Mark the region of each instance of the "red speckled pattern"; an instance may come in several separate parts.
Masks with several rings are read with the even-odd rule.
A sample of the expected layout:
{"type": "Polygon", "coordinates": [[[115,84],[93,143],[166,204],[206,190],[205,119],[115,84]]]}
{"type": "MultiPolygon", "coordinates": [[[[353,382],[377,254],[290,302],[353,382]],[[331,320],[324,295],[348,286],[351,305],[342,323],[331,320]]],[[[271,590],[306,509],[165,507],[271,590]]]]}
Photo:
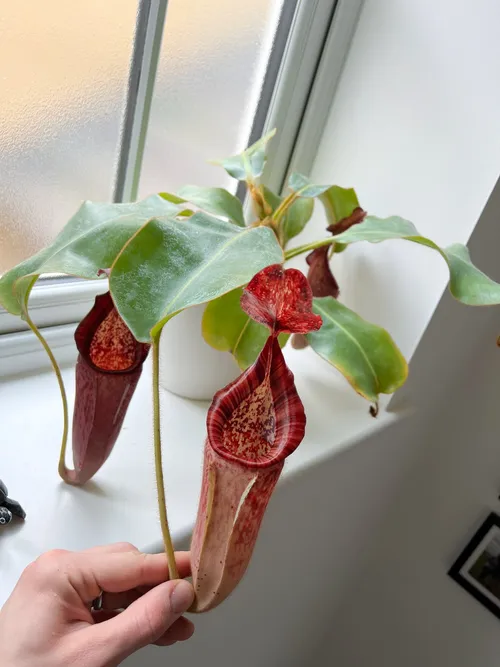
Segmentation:
{"type": "Polygon", "coordinates": [[[142,371],[142,366],[150,347],[136,341],[116,311],[110,293],[97,296],[93,308],[77,327],[75,339],[79,353],[76,368],[76,392],[73,419],[72,444],[75,469],[68,471],[68,480],[75,484],[83,484],[97,472],[109,455],[119,434],[131,399],[142,371]],[[126,363],[126,369],[116,368],[126,363]],[[113,340],[115,330],[118,343],[113,340]],[[105,358],[108,352],[110,359],[105,358]]]}
{"type": "Polygon", "coordinates": [[[241,308],[256,321],[269,327],[273,333],[306,333],[320,328],[322,323],[321,318],[312,312],[312,291],[306,278],[302,272],[295,269],[284,270],[281,265],[272,265],[259,272],[250,282],[244,291],[241,300],[241,308]]]}
{"type": "Polygon", "coordinates": [[[113,309],[99,325],[95,332],[90,345],[89,354],[90,359],[94,365],[103,370],[125,370],[129,368],[134,364],[136,355],[136,342],[132,334],[115,309],[113,309]]]}
{"type": "Polygon", "coordinates": [[[256,461],[268,459],[271,453],[275,436],[275,412],[268,377],[263,383],[241,402],[224,425],[222,435],[221,449],[247,461],[256,461]]]}
{"type": "Polygon", "coordinates": [[[215,451],[226,460],[232,460],[253,468],[264,468],[281,461],[294,451],[304,436],[306,419],[303,407],[295,387],[293,375],[286,365],[279,343],[274,336],[270,336],[257,361],[228,386],[216,393],[208,413],[207,420],[208,440],[215,451]]]}
{"type": "Polygon", "coordinates": [[[311,290],[304,275],[296,270],[283,271],[282,266],[272,266],[259,273],[249,284],[242,298],[242,306],[249,316],[271,328],[271,335],[255,363],[234,381],[215,395],[207,417],[207,440],[205,448],[203,478],[198,513],[191,546],[191,560],[196,599],[192,611],[203,612],[216,607],[232,592],[243,576],[250,560],[267,505],[283,468],[285,458],[293,452],[303,439],[306,421],[304,409],[296,390],[293,375],[286,365],[277,337],[280,332],[306,332],[321,327],[321,319],[311,312],[312,300],[311,290]]]}

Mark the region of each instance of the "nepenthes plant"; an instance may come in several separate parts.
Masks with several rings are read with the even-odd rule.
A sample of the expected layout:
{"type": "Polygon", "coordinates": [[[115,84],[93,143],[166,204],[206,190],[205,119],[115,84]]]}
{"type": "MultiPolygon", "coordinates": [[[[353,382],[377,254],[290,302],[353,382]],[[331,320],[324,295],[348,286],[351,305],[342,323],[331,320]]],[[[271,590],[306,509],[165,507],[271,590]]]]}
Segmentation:
{"type": "Polygon", "coordinates": [[[246,183],[250,205],[247,216],[240,200],[225,189],[187,186],[176,193],[163,192],[138,202],[118,204],[85,202],[49,246],[7,272],[0,280],[0,306],[25,320],[46,350],[55,371],[62,396],[64,422],[59,471],[66,483],[83,485],[99,470],[113,449],[148,354],[152,364],[153,438],[160,521],[171,577],[177,577],[173,546],[168,525],[163,476],[159,376],[159,339],[164,325],[186,308],[206,304],[200,335],[214,348],[232,353],[243,373],[215,395],[208,412],[202,488],[192,544],[192,569],[197,596],[193,611],[206,611],[221,603],[235,587],[247,568],[264,513],[286,459],[302,441],[307,420],[282,350],[290,339],[296,348],[309,347],[342,374],[356,391],[371,403],[371,413],[376,415],[380,395],[393,393],[404,384],[408,371],[406,361],[388,332],[362,318],[339,300],[341,289],[332,270],[336,256],[358,242],[376,243],[396,239],[419,244],[438,252],[449,267],[451,295],[464,304],[475,306],[500,304],[500,286],[472,264],[467,247],[457,244],[442,248],[420,234],[412,223],[400,217],[378,218],[363,209],[353,188],[314,184],[301,174],[293,173],[282,196],[270,191],[262,181],[270,133],[238,155],[219,161],[231,177],[246,183]],[[29,297],[38,279],[45,274],[64,274],[86,279],[108,279],[110,291],[97,297],[93,308],[75,330],[78,353],[72,435],[73,467],[67,468],[66,457],[70,418],[64,383],[52,351],[29,315],[29,297]],[[291,243],[307,225],[318,201],[327,216],[326,233],[314,242],[298,245],[291,243]],[[307,272],[286,268],[286,261],[304,254],[307,272]]]}

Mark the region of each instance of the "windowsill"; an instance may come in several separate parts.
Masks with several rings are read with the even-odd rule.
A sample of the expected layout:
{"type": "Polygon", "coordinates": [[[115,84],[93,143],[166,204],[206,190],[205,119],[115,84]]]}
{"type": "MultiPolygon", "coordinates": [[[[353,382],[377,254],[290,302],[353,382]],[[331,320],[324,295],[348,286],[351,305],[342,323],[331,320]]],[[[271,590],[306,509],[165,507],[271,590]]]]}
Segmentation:
{"type": "MultiPolygon", "coordinates": [[[[41,278],[31,293],[29,305],[31,318],[39,328],[48,327],[80,321],[91,307],[97,294],[107,291],[108,287],[108,282],[106,278],[97,280],[84,280],[66,276],[61,278],[41,278]]],[[[29,328],[22,319],[7,312],[0,305],[0,333],[5,334],[25,331],[29,328]]]]}
{"type": "MultiPolygon", "coordinates": [[[[22,503],[27,513],[26,521],[0,529],[0,606],[4,602],[25,566],[44,551],[53,548],[76,550],[103,543],[129,541],[143,548],[158,549],[160,532],[156,502],[151,430],[151,404],[149,399],[150,367],[147,363],[127,416],[121,435],[110,458],[92,481],[84,488],[69,487],[59,480],[57,469],[62,420],[59,394],[54,376],[49,372],[8,379],[0,384],[0,416],[3,431],[1,476],[13,497],[22,503]]],[[[403,415],[381,411],[377,420],[368,415],[368,404],[354,393],[338,374],[309,350],[299,352],[289,349],[286,354],[309,419],[305,440],[288,460],[282,477],[286,480],[298,472],[315,465],[391,423],[403,415]]],[[[196,515],[201,473],[207,402],[185,400],[162,390],[162,425],[169,520],[176,545],[186,546],[196,515]]],[[[74,397],[73,368],[63,370],[71,405],[74,397]]]]}

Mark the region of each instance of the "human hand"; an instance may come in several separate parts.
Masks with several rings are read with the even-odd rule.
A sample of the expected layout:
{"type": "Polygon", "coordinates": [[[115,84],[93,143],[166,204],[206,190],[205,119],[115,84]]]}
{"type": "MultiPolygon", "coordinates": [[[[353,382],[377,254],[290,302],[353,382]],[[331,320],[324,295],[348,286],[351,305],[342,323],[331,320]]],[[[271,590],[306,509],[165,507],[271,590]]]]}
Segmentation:
{"type": "MultiPolygon", "coordinates": [[[[26,568],[10,597],[0,612],[0,665],[7,667],[64,667],[114,667],[137,650],[149,644],[164,646],[188,639],[193,633],[194,627],[190,621],[180,615],[192,605],[194,594],[192,585],[185,581],[168,581],[167,557],[163,554],[150,555],[141,553],[130,544],[114,544],[81,552],[53,551],[44,554],[26,568]],[[102,592],[102,611],[91,611],[91,604],[102,592]]],[[[179,575],[184,578],[190,574],[189,553],[179,551],[176,556],[179,575]]]]}

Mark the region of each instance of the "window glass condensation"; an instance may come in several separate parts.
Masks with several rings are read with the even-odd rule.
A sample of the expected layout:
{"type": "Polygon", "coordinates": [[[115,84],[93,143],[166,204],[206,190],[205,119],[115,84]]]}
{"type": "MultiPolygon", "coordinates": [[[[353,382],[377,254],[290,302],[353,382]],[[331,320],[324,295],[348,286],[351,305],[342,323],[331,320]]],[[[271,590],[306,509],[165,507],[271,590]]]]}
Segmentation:
{"type": "Polygon", "coordinates": [[[221,168],[208,164],[209,160],[229,156],[244,148],[248,140],[279,18],[283,0],[257,0],[247,3],[230,0],[170,0],[168,8],[146,143],[139,190],[139,197],[166,190],[174,192],[184,184],[230,187],[234,192],[236,183],[228,179],[221,168]]]}
{"type": "Polygon", "coordinates": [[[0,61],[0,177],[0,274],[50,242],[84,199],[111,201],[116,158],[137,13],[137,0],[46,0],[42,2],[20,0],[3,4],[0,16],[0,36],[2,44],[2,57],[0,61]]]}

